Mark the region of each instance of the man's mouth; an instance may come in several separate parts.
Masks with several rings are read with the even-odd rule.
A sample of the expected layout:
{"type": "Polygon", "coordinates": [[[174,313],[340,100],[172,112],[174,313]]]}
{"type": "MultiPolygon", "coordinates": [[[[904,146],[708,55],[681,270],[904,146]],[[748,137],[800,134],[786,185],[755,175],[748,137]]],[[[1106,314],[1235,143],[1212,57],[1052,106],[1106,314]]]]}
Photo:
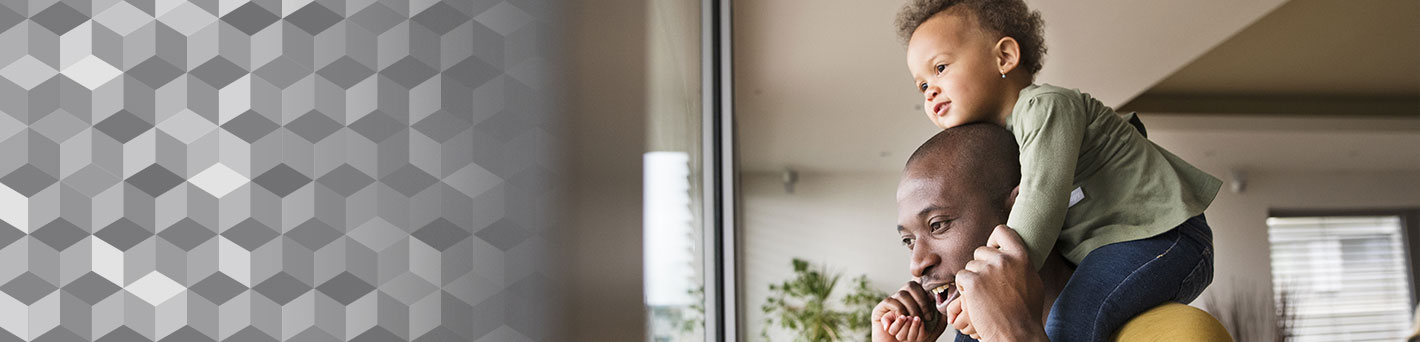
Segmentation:
{"type": "Polygon", "coordinates": [[[948,314],[948,304],[959,296],[954,283],[948,283],[929,290],[935,301],[937,311],[943,314],[948,314]]]}
{"type": "Polygon", "coordinates": [[[949,291],[954,289],[954,283],[948,283],[929,290],[929,291],[934,297],[936,304],[941,305],[950,302],[950,300],[955,298],[956,291],[949,291]]]}

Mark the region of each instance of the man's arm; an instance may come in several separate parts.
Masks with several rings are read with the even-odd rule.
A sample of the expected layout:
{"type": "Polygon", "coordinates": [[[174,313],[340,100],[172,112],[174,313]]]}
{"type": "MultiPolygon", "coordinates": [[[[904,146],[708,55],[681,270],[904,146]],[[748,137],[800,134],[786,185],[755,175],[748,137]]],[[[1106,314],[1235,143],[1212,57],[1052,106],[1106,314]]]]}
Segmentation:
{"type": "Polygon", "coordinates": [[[972,261],[966,264],[966,268],[956,274],[956,282],[961,296],[949,305],[948,316],[951,323],[959,329],[965,328],[968,323],[975,331],[968,331],[973,337],[983,341],[1049,341],[1044,330],[1041,307],[1043,288],[1041,280],[1032,264],[1024,243],[1014,230],[1004,225],[998,225],[989,238],[987,245],[976,250],[972,261]],[[970,312],[970,320],[956,319],[961,312],[970,312]]]}

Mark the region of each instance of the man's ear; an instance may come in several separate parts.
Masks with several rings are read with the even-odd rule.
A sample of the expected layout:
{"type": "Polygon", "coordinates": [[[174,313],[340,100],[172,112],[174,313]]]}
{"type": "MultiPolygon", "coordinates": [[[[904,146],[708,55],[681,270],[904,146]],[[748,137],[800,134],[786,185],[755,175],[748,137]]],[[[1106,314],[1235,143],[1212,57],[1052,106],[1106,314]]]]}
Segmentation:
{"type": "Polygon", "coordinates": [[[1007,74],[1019,66],[1020,60],[1020,47],[1018,42],[1012,37],[1002,37],[995,45],[993,49],[996,57],[999,71],[1002,74],[1007,74]]]}
{"type": "Polygon", "coordinates": [[[1004,206],[1007,216],[1009,216],[1009,213],[1012,209],[1014,205],[1016,199],[1019,193],[1020,187],[1016,185],[1008,195],[1005,200],[1004,206]]]}

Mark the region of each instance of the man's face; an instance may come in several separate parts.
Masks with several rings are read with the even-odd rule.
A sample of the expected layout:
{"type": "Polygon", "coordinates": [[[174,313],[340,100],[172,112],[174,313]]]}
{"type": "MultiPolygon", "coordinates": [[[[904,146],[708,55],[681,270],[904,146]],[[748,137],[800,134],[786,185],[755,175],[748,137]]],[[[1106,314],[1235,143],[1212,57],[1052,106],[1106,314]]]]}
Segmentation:
{"type": "Polygon", "coordinates": [[[900,183],[897,194],[898,210],[898,231],[905,246],[909,249],[911,274],[935,297],[938,310],[946,313],[946,304],[957,295],[953,282],[955,274],[964,268],[965,264],[973,259],[974,249],[985,245],[993,228],[1005,221],[1004,203],[994,203],[987,192],[972,186],[966,179],[970,175],[950,175],[945,172],[913,172],[909,169],[900,183]]]}

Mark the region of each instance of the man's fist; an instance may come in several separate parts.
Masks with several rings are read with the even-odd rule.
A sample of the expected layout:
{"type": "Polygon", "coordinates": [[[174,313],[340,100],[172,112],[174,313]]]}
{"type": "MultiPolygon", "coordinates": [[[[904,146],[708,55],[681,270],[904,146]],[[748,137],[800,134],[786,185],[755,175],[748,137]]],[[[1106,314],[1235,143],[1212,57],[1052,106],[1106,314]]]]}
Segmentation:
{"type": "Polygon", "coordinates": [[[1043,286],[1039,276],[1032,267],[1030,256],[1023,243],[1014,230],[1004,225],[998,225],[988,239],[987,246],[979,247],[974,253],[974,259],[966,264],[964,269],[956,274],[961,312],[970,312],[969,320],[960,315],[952,318],[952,325],[975,338],[984,341],[1010,341],[1047,340],[1041,323],[1043,286]]]}
{"type": "Polygon", "coordinates": [[[934,341],[945,331],[947,324],[944,316],[936,310],[933,297],[916,281],[910,281],[896,293],[882,300],[874,309],[871,316],[872,322],[872,337],[874,342],[883,342],[934,341]]]}

